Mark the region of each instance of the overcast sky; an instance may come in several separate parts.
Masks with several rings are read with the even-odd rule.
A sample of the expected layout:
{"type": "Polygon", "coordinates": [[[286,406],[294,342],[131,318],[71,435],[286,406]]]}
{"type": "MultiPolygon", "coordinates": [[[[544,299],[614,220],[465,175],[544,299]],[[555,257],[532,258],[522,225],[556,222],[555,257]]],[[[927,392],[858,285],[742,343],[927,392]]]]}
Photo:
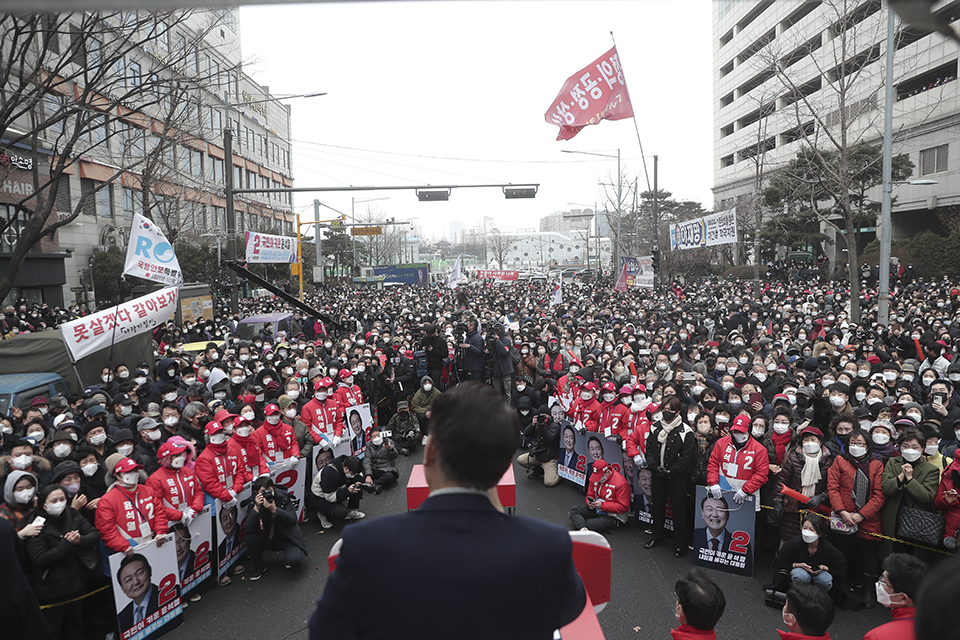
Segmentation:
{"type": "Polygon", "coordinates": [[[586,128],[570,141],[556,141],[557,127],[544,121],[544,115],[566,79],[610,49],[613,29],[652,181],[652,155],[659,155],[659,185],[679,198],[699,201],[712,210],[712,138],[711,6],[709,0],[635,1],[613,2],[482,2],[359,3],[242,7],[240,25],[246,70],[275,94],[327,91],[327,96],[293,101],[293,175],[296,186],[540,183],[537,199],[506,201],[499,189],[458,189],[447,202],[419,202],[413,191],[296,194],[295,209],[310,218],[314,197],[349,215],[353,195],[358,218],[369,208],[422,226],[425,238],[447,236],[451,219],[470,227],[489,215],[499,228],[510,231],[536,227],[541,216],[597,202],[602,211],[602,182],[616,179],[616,160],[561,153],[562,148],[621,155],[626,173],[644,182],[640,145],[632,120],[608,121],[586,128]],[[361,204],[367,198],[390,198],[361,204]]]}

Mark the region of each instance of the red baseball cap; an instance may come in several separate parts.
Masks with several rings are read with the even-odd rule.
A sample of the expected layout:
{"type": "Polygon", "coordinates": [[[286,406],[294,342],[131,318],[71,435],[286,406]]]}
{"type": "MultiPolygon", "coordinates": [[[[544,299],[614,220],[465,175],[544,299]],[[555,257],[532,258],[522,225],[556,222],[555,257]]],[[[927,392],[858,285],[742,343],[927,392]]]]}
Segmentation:
{"type": "Polygon", "coordinates": [[[167,457],[179,455],[187,450],[187,445],[183,443],[177,443],[168,441],[159,448],[157,456],[158,460],[162,460],[167,457]]]}
{"type": "Polygon", "coordinates": [[[596,386],[592,381],[590,382],[586,382],[581,388],[582,390],[591,391],[596,391],[596,386]]]}
{"type": "Polygon", "coordinates": [[[352,371],[346,368],[342,369],[338,372],[338,376],[341,380],[352,375],[353,375],[352,371]]]}
{"type": "Polygon", "coordinates": [[[264,410],[264,415],[268,416],[277,414],[281,413],[279,407],[275,404],[269,404],[264,410]]]}
{"type": "Polygon", "coordinates": [[[208,422],[205,428],[205,435],[211,435],[225,429],[219,422],[213,420],[208,422]]]}
{"type": "Polygon", "coordinates": [[[129,458],[122,458],[116,465],[114,469],[114,474],[130,472],[139,469],[143,469],[142,465],[129,458]]]}
{"type": "Polygon", "coordinates": [[[743,433],[747,433],[749,429],[750,418],[744,414],[740,414],[734,419],[732,424],[730,428],[731,431],[735,431],[743,433]]]}

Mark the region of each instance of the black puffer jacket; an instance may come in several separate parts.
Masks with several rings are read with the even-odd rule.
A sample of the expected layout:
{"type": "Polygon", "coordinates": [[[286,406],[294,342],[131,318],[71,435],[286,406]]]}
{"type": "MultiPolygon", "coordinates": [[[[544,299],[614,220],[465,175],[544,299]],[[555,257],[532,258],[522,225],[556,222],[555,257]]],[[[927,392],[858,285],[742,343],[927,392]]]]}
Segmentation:
{"type": "Polygon", "coordinates": [[[253,502],[249,505],[245,528],[247,538],[258,535],[265,539],[281,542],[285,540],[290,541],[301,549],[304,555],[308,555],[306,543],[297,518],[297,510],[290,493],[283,487],[274,485],[275,502],[277,506],[276,512],[272,513],[266,508],[261,507],[259,513],[254,508],[253,502]]]}
{"type": "Polygon", "coordinates": [[[39,510],[35,513],[47,519],[40,534],[25,540],[25,548],[32,564],[31,568],[33,587],[40,603],[52,603],[78,596],[85,592],[88,580],[93,574],[93,568],[100,564],[99,548],[100,536],[96,529],[73,508],[67,507],[59,517],[53,517],[39,510]],[[81,541],[76,546],[65,539],[63,535],[71,531],[79,531],[81,541]]]}

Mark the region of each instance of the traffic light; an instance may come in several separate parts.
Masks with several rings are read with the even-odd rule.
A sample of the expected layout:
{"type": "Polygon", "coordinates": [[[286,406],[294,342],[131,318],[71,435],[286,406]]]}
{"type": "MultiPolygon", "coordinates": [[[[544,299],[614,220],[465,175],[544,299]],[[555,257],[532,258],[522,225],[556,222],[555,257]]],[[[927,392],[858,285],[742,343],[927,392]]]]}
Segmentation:
{"type": "Polygon", "coordinates": [[[660,253],[658,248],[654,247],[652,251],[652,267],[655,274],[659,271],[660,253]]]}

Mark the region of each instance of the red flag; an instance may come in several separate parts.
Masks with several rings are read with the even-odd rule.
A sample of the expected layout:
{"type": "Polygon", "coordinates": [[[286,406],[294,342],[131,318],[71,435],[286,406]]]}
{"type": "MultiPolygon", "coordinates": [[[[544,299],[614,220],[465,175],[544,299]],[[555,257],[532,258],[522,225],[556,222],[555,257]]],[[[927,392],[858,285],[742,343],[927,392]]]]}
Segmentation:
{"type": "Polygon", "coordinates": [[[627,264],[628,263],[624,262],[622,270],[617,282],[613,290],[623,293],[627,291],[627,264]]]}
{"type": "Polygon", "coordinates": [[[633,117],[633,111],[618,54],[615,46],[602,56],[567,79],[556,99],[545,114],[545,120],[549,123],[558,125],[560,129],[557,140],[571,139],[585,126],[599,123],[603,119],[616,120],[633,117]]]}

